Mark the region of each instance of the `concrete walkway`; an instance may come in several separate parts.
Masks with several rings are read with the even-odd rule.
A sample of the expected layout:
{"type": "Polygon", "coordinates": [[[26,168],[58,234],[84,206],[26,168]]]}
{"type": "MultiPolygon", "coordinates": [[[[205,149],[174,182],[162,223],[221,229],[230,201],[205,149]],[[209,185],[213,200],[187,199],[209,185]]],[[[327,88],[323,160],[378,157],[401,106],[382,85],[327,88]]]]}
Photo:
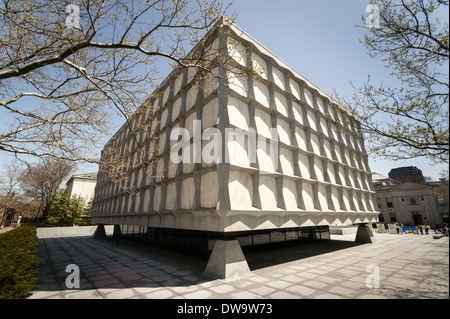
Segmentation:
{"type": "Polygon", "coordinates": [[[331,241],[303,243],[295,247],[285,247],[270,251],[245,253],[253,274],[235,281],[213,280],[202,275],[207,260],[152,246],[124,241],[117,246],[115,241],[108,239],[99,240],[84,236],[45,238],[39,239],[40,245],[39,255],[43,260],[39,271],[40,287],[30,299],[66,298],[87,299],[95,298],[114,299],[155,299],[170,298],[205,299],[217,298],[224,299],[296,299],[309,298],[313,299],[336,298],[350,299],[371,298],[425,298],[440,299],[449,298],[449,237],[433,240],[432,236],[379,234],[375,234],[376,242],[372,244],[356,244],[350,241],[354,237],[333,235],[331,241]],[[80,271],[80,288],[67,289],[66,279],[73,274],[65,268],[71,264],[77,265],[80,271]]]}

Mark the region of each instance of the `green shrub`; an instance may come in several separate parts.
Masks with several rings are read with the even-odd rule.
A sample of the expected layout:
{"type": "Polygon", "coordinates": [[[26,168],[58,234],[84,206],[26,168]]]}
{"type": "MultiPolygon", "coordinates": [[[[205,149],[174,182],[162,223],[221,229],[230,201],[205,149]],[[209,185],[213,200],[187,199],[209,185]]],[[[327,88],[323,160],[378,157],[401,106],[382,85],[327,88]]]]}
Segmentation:
{"type": "Polygon", "coordinates": [[[23,299],[31,296],[33,290],[38,288],[37,281],[37,270],[40,260],[36,255],[38,244],[36,233],[36,227],[30,226],[23,226],[0,235],[0,299],[23,299]]]}
{"type": "Polygon", "coordinates": [[[90,216],[92,208],[92,201],[87,202],[81,197],[75,197],[69,198],[67,190],[62,190],[53,195],[52,199],[49,205],[47,216],[44,223],[60,226],[78,225],[82,226],[87,225],[91,225],[91,221],[90,216]]]}

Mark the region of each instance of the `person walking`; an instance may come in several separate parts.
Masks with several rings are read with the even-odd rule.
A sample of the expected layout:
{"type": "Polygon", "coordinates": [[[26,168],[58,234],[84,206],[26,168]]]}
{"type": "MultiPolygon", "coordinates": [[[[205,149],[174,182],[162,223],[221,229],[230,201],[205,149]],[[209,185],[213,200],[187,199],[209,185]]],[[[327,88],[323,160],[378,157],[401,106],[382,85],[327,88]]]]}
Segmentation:
{"type": "Polygon", "coordinates": [[[426,225],[425,228],[425,235],[428,235],[429,233],[428,225],[426,225]]]}

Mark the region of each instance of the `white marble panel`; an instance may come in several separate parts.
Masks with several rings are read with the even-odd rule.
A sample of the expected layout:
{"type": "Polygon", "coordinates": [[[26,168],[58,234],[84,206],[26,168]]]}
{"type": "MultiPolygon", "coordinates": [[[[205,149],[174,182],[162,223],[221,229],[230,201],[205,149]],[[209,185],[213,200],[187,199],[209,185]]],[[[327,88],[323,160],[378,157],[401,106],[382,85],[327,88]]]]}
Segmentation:
{"type": "Polygon", "coordinates": [[[340,145],[336,143],[335,146],[335,155],[338,162],[342,163],[344,162],[343,159],[341,152],[341,150],[340,145]]]}
{"type": "Polygon", "coordinates": [[[253,54],[252,58],[253,62],[253,67],[255,71],[256,71],[258,75],[267,80],[268,79],[267,68],[267,62],[261,57],[259,55],[253,54]]]}
{"type": "Polygon", "coordinates": [[[288,106],[286,97],[282,94],[280,92],[276,91],[275,94],[275,103],[277,111],[283,115],[287,117],[288,117],[288,106]]]}
{"type": "Polygon", "coordinates": [[[228,37],[227,42],[228,53],[230,57],[238,63],[244,66],[246,65],[247,57],[247,55],[245,47],[237,40],[233,38],[228,37]]]}
{"type": "Polygon", "coordinates": [[[317,180],[320,181],[324,181],[323,167],[322,162],[320,159],[314,158],[314,167],[316,175],[317,180]]]}
{"type": "Polygon", "coordinates": [[[293,158],[292,151],[288,149],[281,147],[280,148],[280,163],[283,174],[290,175],[294,175],[293,162],[293,158]]]}
{"type": "Polygon", "coordinates": [[[202,153],[201,159],[202,167],[208,167],[213,166],[222,161],[222,156],[225,154],[221,154],[222,150],[222,142],[221,137],[218,131],[214,130],[203,134],[204,138],[202,141],[202,147],[201,149],[202,153]]]}
{"type": "Polygon", "coordinates": [[[269,89],[266,85],[259,81],[255,80],[253,81],[254,85],[254,92],[256,101],[260,103],[262,105],[268,108],[270,107],[269,93],[269,89]]]}
{"type": "Polygon", "coordinates": [[[257,158],[259,166],[259,170],[267,172],[272,172],[276,171],[276,162],[274,162],[278,159],[273,156],[270,156],[272,151],[268,142],[264,143],[257,143],[257,158]]]}
{"type": "Polygon", "coordinates": [[[322,133],[327,137],[329,137],[328,129],[328,125],[326,119],[324,117],[320,117],[320,125],[322,133]]]}
{"type": "Polygon", "coordinates": [[[339,172],[338,172],[340,180],[342,185],[346,185],[345,175],[345,171],[343,166],[339,165],[338,164],[339,170],[339,172]]]}
{"type": "Polygon", "coordinates": [[[366,173],[362,172],[360,174],[361,185],[364,190],[369,190],[368,183],[368,181],[366,173]]]}
{"type": "Polygon", "coordinates": [[[271,134],[270,130],[272,126],[272,122],[270,114],[261,110],[257,108],[256,110],[255,108],[255,121],[256,129],[257,133],[264,136],[264,137],[271,138],[271,134]]]}
{"type": "Polygon", "coordinates": [[[217,208],[218,193],[219,187],[218,181],[217,172],[214,171],[204,175],[201,178],[201,192],[200,190],[201,207],[208,208],[217,208]]]}
{"type": "Polygon", "coordinates": [[[192,172],[194,168],[195,163],[193,161],[193,151],[192,142],[189,147],[190,151],[190,160],[188,161],[182,161],[183,169],[183,174],[187,174],[192,172]]]}
{"type": "Polygon", "coordinates": [[[189,178],[185,179],[182,181],[181,192],[181,209],[192,209],[194,205],[195,189],[194,178],[189,178]]]}
{"type": "Polygon", "coordinates": [[[261,203],[262,209],[277,209],[277,189],[276,182],[275,178],[265,175],[260,175],[259,180],[259,192],[261,203]]]}
{"type": "Polygon", "coordinates": [[[298,159],[298,163],[301,176],[301,177],[309,179],[310,177],[309,159],[308,156],[300,152],[299,151],[298,159]]]}
{"type": "Polygon", "coordinates": [[[285,205],[287,210],[293,209],[294,210],[298,209],[297,194],[297,190],[295,181],[284,179],[283,181],[283,185],[282,192],[285,205]]]}
{"type": "Polygon", "coordinates": [[[331,128],[331,132],[332,136],[331,136],[334,140],[338,142],[339,140],[339,136],[341,133],[340,134],[340,129],[339,129],[335,126],[333,125],[331,128]]]}
{"type": "Polygon", "coordinates": [[[335,184],[336,184],[335,172],[334,171],[334,166],[329,162],[327,166],[327,172],[329,177],[330,183],[335,184]]]}
{"type": "MultiPolygon", "coordinates": [[[[194,133],[194,129],[193,124],[194,126],[194,120],[197,120],[197,114],[194,112],[187,117],[185,121],[185,128],[189,133],[189,138],[192,138],[194,133]]],[[[202,120],[202,125],[204,125],[203,122],[202,120]]]]}
{"type": "Polygon", "coordinates": [[[219,76],[218,78],[219,73],[218,68],[214,68],[213,70],[204,77],[204,84],[202,85],[204,94],[205,97],[211,94],[218,88],[219,82],[219,76]]]}
{"type": "Polygon", "coordinates": [[[325,139],[323,139],[323,146],[324,146],[323,148],[325,152],[325,156],[330,159],[332,158],[331,149],[331,147],[329,141],[325,139]]]}
{"type": "Polygon", "coordinates": [[[277,122],[278,138],[280,141],[289,145],[291,145],[290,132],[290,124],[287,122],[281,119],[278,119],[277,122]]]}
{"type": "Polygon", "coordinates": [[[251,209],[253,201],[253,186],[252,179],[251,175],[245,172],[241,171],[230,171],[229,184],[230,203],[232,209],[251,209]]]}
{"type": "Polygon", "coordinates": [[[179,117],[181,108],[181,104],[182,100],[179,96],[173,104],[172,109],[172,121],[174,121],[179,117]]]}
{"type": "Polygon", "coordinates": [[[310,137],[311,142],[312,150],[315,154],[321,155],[320,148],[320,144],[319,137],[315,134],[311,132],[310,137]]]}
{"type": "Polygon", "coordinates": [[[334,187],[332,187],[331,190],[331,200],[333,204],[336,211],[340,210],[339,195],[338,189],[334,187]]]}
{"type": "Polygon", "coordinates": [[[197,98],[198,90],[198,85],[196,84],[190,88],[187,94],[186,101],[186,111],[190,110],[195,104],[197,98]]]}
{"type": "Polygon", "coordinates": [[[164,161],[162,157],[161,159],[159,159],[157,163],[157,167],[155,177],[157,182],[160,182],[165,175],[166,177],[167,172],[164,166],[164,161]]]}
{"type": "Polygon", "coordinates": [[[348,150],[346,148],[344,151],[345,163],[349,164],[350,166],[351,162],[350,155],[348,150]]]}
{"type": "Polygon", "coordinates": [[[355,193],[357,198],[356,205],[357,210],[363,211],[367,211],[366,203],[365,201],[365,197],[362,193],[358,191],[354,191],[354,195],[355,193]]]}
{"type": "Polygon", "coordinates": [[[365,201],[367,209],[367,211],[374,211],[374,207],[373,196],[371,194],[367,193],[365,195],[365,201]]]}
{"type": "Polygon", "coordinates": [[[284,91],[285,89],[286,91],[285,84],[285,80],[284,73],[279,69],[275,67],[273,67],[273,73],[274,83],[284,91]]]}
{"type": "Polygon", "coordinates": [[[150,203],[150,189],[146,189],[144,193],[143,212],[150,212],[148,211],[153,210],[149,207],[150,203]]]}
{"type": "Polygon", "coordinates": [[[197,68],[193,67],[188,67],[187,82],[187,84],[191,83],[193,81],[197,74],[198,70],[197,68]]]}
{"type": "Polygon", "coordinates": [[[160,209],[161,202],[162,198],[162,192],[161,185],[160,187],[159,185],[155,187],[153,203],[153,210],[155,211],[159,211],[160,209]]]}
{"type": "Polygon", "coordinates": [[[347,169],[347,173],[350,184],[351,185],[346,185],[351,187],[354,188],[355,188],[355,184],[354,179],[353,170],[349,169],[347,169]]]}
{"type": "Polygon", "coordinates": [[[325,112],[325,108],[323,100],[318,95],[317,98],[316,98],[318,110],[323,114],[327,113],[325,112]]]}
{"type": "Polygon", "coordinates": [[[168,176],[169,178],[173,178],[177,176],[176,175],[177,169],[179,164],[176,164],[169,160],[168,167],[168,176]]]}
{"type": "Polygon", "coordinates": [[[303,107],[299,104],[293,101],[292,106],[294,117],[294,118],[299,124],[304,125],[303,114],[303,107]]]}
{"type": "Polygon", "coordinates": [[[362,187],[361,175],[360,174],[358,171],[354,170],[353,173],[355,185],[356,188],[361,189],[362,187]]]}
{"type": "Polygon", "coordinates": [[[321,185],[319,185],[318,188],[318,192],[317,196],[320,204],[321,210],[327,210],[328,208],[327,198],[327,194],[325,186],[321,185]]]}
{"type": "Polygon", "coordinates": [[[298,98],[296,99],[301,100],[301,92],[299,84],[293,79],[290,80],[290,85],[291,91],[295,98],[298,98]]]}
{"type": "Polygon", "coordinates": [[[180,91],[183,78],[183,73],[181,72],[175,77],[174,82],[174,97],[180,91]]]}
{"type": "Polygon", "coordinates": [[[163,100],[162,105],[164,106],[167,102],[169,96],[170,90],[170,85],[168,85],[164,91],[163,96],[163,100]]]}
{"type": "Polygon", "coordinates": [[[175,206],[176,199],[177,195],[176,188],[176,183],[174,182],[172,182],[167,184],[166,195],[166,210],[174,210],[175,206]]]}
{"type": "Polygon", "coordinates": [[[132,194],[127,194],[127,204],[126,213],[132,214],[133,212],[134,214],[134,204],[135,196],[132,194]]]}
{"type": "Polygon", "coordinates": [[[312,186],[311,184],[303,182],[302,185],[302,196],[305,206],[305,210],[314,210],[314,196],[312,186]]]}
{"type": "Polygon", "coordinates": [[[347,190],[345,189],[342,190],[343,194],[343,203],[345,207],[346,212],[351,210],[350,201],[349,195],[347,190]]]}
{"type": "Polygon", "coordinates": [[[202,130],[204,130],[218,124],[219,105],[218,100],[219,99],[214,99],[211,101],[203,107],[202,118],[202,130]]]}
{"type": "Polygon", "coordinates": [[[248,96],[248,80],[246,76],[242,75],[236,70],[232,70],[228,77],[228,87],[240,95],[246,97],[248,96]]]}
{"type": "Polygon", "coordinates": [[[248,130],[249,126],[249,108],[247,104],[239,99],[229,96],[228,99],[228,111],[230,124],[234,125],[239,128],[246,130],[248,130]]]}
{"type": "Polygon", "coordinates": [[[303,150],[307,150],[306,137],[305,131],[301,128],[296,126],[295,129],[295,136],[297,143],[298,147],[303,150]]]}
{"type": "MultiPolygon", "coordinates": [[[[171,139],[169,135],[170,141],[170,146],[171,150],[172,148],[178,141],[178,139],[172,138],[171,139]]],[[[180,126],[178,122],[177,124],[176,124],[172,127],[171,132],[173,132],[179,128],[180,126]]]]}
{"type": "Polygon", "coordinates": [[[162,112],[161,117],[160,124],[160,128],[162,128],[167,124],[169,123],[167,122],[168,116],[168,110],[167,108],[162,112]]]}
{"type": "Polygon", "coordinates": [[[307,116],[308,122],[312,130],[317,131],[316,118],[315,113],[308,109],[307,112],[307,116]]]}
{"type": "Polygon", "coordinates": [[[305,85],[304,90],[304,92],[306,103],[312,107],[313,107],[313,98],[312,93],[305,85]]]}
{"type": "Polygon", "coordinates": [[[232,164],[240,166],[249,167],[251,163],[251,161],[246,145],[245,141],[247,137],[245,136],[244,135],[242,139],[237,138],[233,138],[227,142],[228,151],[229,159],[229,163],[232,164]]]}

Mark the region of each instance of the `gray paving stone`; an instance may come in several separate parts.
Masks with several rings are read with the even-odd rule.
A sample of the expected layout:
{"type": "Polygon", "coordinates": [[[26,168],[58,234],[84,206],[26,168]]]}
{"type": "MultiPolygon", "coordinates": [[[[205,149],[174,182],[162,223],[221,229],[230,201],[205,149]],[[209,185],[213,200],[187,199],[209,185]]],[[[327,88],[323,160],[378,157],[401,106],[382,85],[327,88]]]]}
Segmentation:
{"type": "Polygon", "coordinates": [[[357,245],[335,250],[325,248],[327,243],[339,246],[338,242],[323,242],[286,249],[247,255],[249,264],[253,270],[249,276],[235,281],[212,280],[202,275],[206,260],[179,254],[175,252],[134,243],[121,242],[119,246],[109,240],[94,240],[89,237],[40,239],[40,256],[45,259],[39,269],[39,282],[41,287],[34,292],[30,299],[59,299],[66,298],[87,299],[94,298],[117,299],[163,299],[167,298],[208,299],[220,298],[229,299],[238,299],[344,298],[369,299],[382,298],[429,298],[449,299],[449,242],[447,237],[437,241],[424,236],[376,234],[377,240],[374,244],[357,245]],[[65,284],[66,274],[65,267],[70,263],[79,264],[81,289],[66,289],[65,284]],[[380,288],[367,288],[366,280],[370,274],[366,268],[370,263],[380,266],[380,288]],[[321,248],[325,252],[319,255],[313,250],[321,248]],[[280,258],[279,264],[274,257],[280,258]],[[281,260],[290,260],[286,264],[281,260]]]}
{"type": "Polygon", "coordinates": [[[164,289],[159,289],[155,291],[145,294],[145,297],[149,299],[168,299],[175,296],[175,294],[173,291],[166,289],[162,288],[164,289]]]}
{"type": "Polygon", "coordinates": [[[307,297],[308,297],[318,292],[316,291],[318,290],[309,287],[297,285],[296,286],[292,286],[285,289],[300,296],[307,297]]]}

